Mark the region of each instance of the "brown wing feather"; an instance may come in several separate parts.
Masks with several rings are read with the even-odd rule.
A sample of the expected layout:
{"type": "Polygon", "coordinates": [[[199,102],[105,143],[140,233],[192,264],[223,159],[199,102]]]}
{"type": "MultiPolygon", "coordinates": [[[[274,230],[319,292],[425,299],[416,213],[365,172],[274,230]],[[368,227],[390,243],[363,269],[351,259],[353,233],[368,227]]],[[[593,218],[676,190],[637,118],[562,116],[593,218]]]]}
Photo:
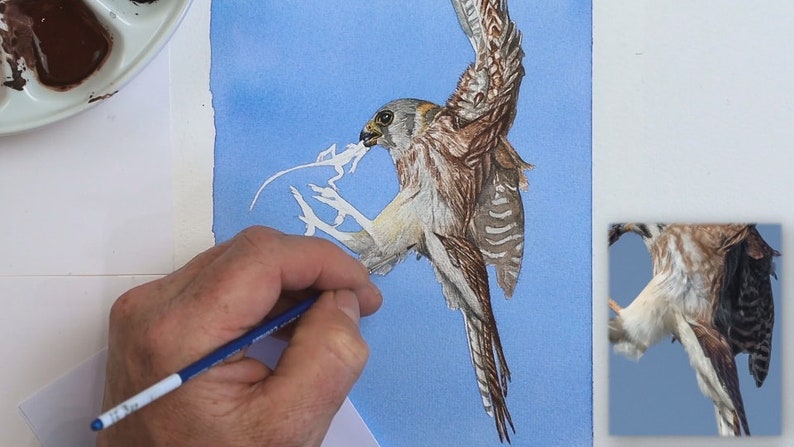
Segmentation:
{"type": "Polygon", "coordinates": [[[524,70],[521,62],[524,54],[521,48],[521,34],[510,18],[505,0],[452,0],[463,29],[467,34],[475,47],[476,59],[462,74],[455,92],[451,95],[446,104],[447,110],[455,116],[459,126],[464,127],[486,115],[491,136],[504,135],[511,125],[515,114],[515,105],[524,70]]]}
{"type": "Polygon", "coordinates": [[[750,435],[749,426],[747,421],[740,389],[736,366],[732,350],[726,338],[718,331],[702,323],[691,325],[704,353],[709,359],[723,388],[731,399],[735,412],[735,419],[738,419],[738,423],[734,423],[734,434],[740,436],[743,428],[745,435],[750,435]]]}
{"type": "Polygon", "coordinates": [[[754,226],[750,225],[742,235],[742,240],[727,252],[725,258],[725,277],[723,281],[719,303],[714,316],[714,324],[730,342],[734,355],[743,352],[749,353],[749,369],[758,387],[762,385],[768,372],[771,354],[771,345],[774,320],[774,303],[771,288],[770,276],[774,275],[773,266],[773,257],[779,254],[764,241],[754,226]]]}
{"type": "MultiPolygon", "coordinates": [[[[510,441],[508,427],[514,432],[516,432],[506,403],[507,389],[510,373],[502,348],[497,326],[491,305],[487,276],[483,259],[478,249],[469,241],[463,238],[444,236],[436,234],[444,248],[454,268],[460,269],[468,286],[477,298],[478,309],[470,309],[460,308],[463,312],[472,360],[481,393],[488,412],[493,415],[500,440],[510,441]]],[[[441,275],[440,266],[434,263],[437,270],[441,275]]],[[[461,283],[454,286],[461,287],[461,283]]]]}

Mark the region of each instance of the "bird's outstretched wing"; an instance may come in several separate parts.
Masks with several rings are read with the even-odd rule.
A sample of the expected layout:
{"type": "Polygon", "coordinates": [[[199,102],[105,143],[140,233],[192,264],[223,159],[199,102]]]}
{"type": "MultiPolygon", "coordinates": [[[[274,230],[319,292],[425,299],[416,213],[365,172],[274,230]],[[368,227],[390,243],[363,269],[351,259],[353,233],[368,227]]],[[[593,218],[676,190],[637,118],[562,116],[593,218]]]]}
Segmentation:
{"type": "Polygon", "coordinates": [[[521,34],[509,16],[506,0],[451,0],[456,12],[462,28],[473,45],[476,55],[475,60],[460,77],[456,90],[449,98],[446,105],[447,111],[454,115],[459,126],[463,127],[487,115],[486,125],[481,131],[486,139],[506,134],[515,116],[515,106],[524,69],[521,62],[524,54],[521,48],[521,34]]]}
{"type": "Polygon", "coordinates": [[[774,303],[772,293],[770,276],[774,275],[773,257],[780,255],[766,243],[753,225],[749,225],[741,232],[742,240],[732,246],[725,254],[725,273],[720,292],[719,306],[715,309],[714,323],[730,344],[734,355],[743,352],[749,353],[749,369],[758,387],[762,385],[768,372],[771,353],[772,332],[774,321],[774,303]]]}
{"type": "Polygon", "coordinates": [[[507,387],[510,380],[510,374],[502,348],[495,319],[492,311],[485,264],[479,250],[470,242],[464,238],[444,236],[429,232],[425,237],[426,248],[450,309],[459,309],[462,313],[465,324],[471,358],[485,411],[494,418],[500,440],[510,441],[508,429],[516,432],[506,404],[507,387]]]}
{"type": "Polygon", "coordinates": [[[521,159],[506,139],[502,138],[493,155],[488,176],[480,193],[472,222],[472,238],[477,244],[486,263],[495,266],[497,281],[507,297],[511,297],[514,291],[521,266],[524,244],[524,211],[519,189],[526,191],[528,187],[528,181],[523,171],[534,167],[521,159]]]}

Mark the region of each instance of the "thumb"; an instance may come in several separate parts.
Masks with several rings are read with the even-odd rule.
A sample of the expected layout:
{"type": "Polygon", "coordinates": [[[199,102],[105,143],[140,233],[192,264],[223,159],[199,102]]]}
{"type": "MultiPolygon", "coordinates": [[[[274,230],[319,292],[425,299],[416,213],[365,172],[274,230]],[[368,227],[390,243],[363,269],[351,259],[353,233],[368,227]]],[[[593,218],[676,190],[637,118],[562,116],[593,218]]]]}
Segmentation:
{"type": "Polygon", "coordinates": [[[347,395],[364,368],[369,352],[368,348],[360,333],[358,323],[360,316],[358,297],[351,290],[339,290],[324,293],[312,307],[298,321],[293,336],[270,377],[263,384],[262,392],[268,402],[276,407],[268,410],[272,414],[274,410],[281,413],[282,419],[296,424],[297,429],[317,428],[321,439],[347,395]]]}

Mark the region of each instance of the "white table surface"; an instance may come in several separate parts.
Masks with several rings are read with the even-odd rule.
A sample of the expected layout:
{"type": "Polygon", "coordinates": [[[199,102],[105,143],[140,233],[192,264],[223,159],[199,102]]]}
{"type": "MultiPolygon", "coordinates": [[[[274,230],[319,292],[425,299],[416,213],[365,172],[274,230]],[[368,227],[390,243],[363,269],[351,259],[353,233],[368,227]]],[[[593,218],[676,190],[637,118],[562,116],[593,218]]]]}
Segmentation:
{"type": "Polygon", "coordinates": [[[0,298],[3,308],[0,318],[0,332],[3,336],[0,353],[5,360],[0,375],[0,421],[4,445],[23,446],[38,445],[17,409],[19,402],[103,347],[106,337],[107,312],[113,300],[131,286],[173,270],[172,170],[168,104],[168,52],[163,53],[134,81],[109,100],[84,113],[51,126],[29,133],[0,139],[0,201],[4,210],[0,228],[0,298]]]}
{"type": "Polygon", "coordinates": [[[172,41],[137,77],[111,98],[70,119],[24,134],[0,138],[0,300],[3,310],[0,314],[0,356],[4,359],[0,374],[0,446],[31,447],[39,445],[17,408],[20,402],[106,346],[108,310],[114,299],[132,286],[157,278],[212,243],[211,222],[211,164],[213,137],[209,76],[209,0],[196,0],[172,41]],[[181,118],[172,125],[171,114],[181,118]]]}

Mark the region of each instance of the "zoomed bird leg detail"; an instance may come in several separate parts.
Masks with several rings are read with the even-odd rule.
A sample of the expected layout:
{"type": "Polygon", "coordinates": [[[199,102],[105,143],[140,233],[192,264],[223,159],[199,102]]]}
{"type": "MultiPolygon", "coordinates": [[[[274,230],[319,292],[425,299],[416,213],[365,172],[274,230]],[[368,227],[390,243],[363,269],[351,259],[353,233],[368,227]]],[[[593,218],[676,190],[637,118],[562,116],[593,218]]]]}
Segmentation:
{"type": "Polygon", "coordinates": [[[620,315],[622,308],[618,303],[611,298],[609,298],[608,301],[610,309],[618,315],[620,315]]]}

